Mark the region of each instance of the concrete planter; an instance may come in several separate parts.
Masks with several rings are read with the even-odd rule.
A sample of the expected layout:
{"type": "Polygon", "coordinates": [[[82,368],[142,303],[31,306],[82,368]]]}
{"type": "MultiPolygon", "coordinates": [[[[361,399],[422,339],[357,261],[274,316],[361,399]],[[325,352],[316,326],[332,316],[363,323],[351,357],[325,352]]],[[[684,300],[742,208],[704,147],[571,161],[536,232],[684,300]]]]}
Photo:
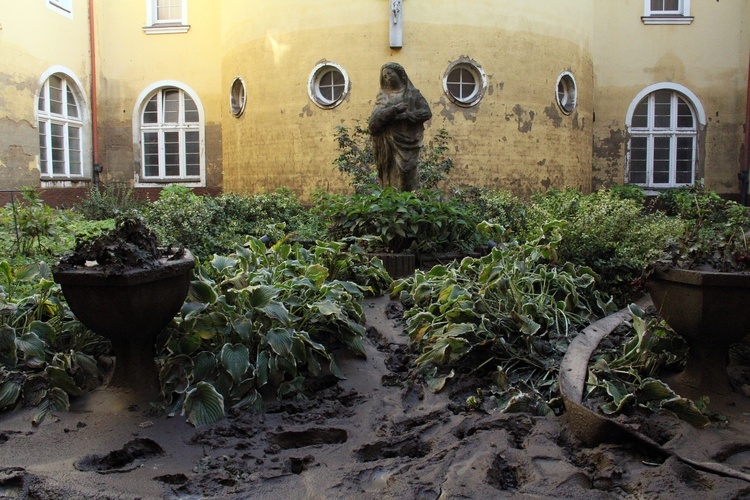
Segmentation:
{"type": "Polygon", "coordinates": [[[685,370],[674,382],[690,397],[706,394],[728,394],[731,390],[726,369],[729,346],[742,340],[750,331],[750,273],[724,273],[678,269],[674,268],[664,271],[657,271],[650,277],[649,290],[657,311],[679,335],[683,336],[689,347],[689,355],[685,370]]]}
{"type": "Polygon", "coordinates": [[[416,268],[416,258],[414,254],[406,253],[369,253],[369,257],[377,257],[383,262],[383,266],[392,278],[401,278],[412,275],[416,268]]]}
{"type": "Polygon", "coordinates": [[[158,395],[159,389],[157,368],[155,362],[155,338],[181,308],[188,291],[195,259],[187,249],[181,258],[173,260],[162,259],[157,267],[146,269],[129,269],[119,274],[112,274],[95,266],[52,271],[55,281],[60,284],[68,305],[79,320],[93,331],[109,339],[112,343],[116,358],[115,370],[108,385],[123,387],[141,394],[158,395]]]}

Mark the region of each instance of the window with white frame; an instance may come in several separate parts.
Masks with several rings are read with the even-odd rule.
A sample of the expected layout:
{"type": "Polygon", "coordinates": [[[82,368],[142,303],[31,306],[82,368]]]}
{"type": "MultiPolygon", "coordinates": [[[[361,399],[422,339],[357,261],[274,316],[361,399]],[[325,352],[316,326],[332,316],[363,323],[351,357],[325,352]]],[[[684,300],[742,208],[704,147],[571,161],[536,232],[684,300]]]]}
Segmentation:
{"type": "Polygon", "coordinates": [[[463,57],[448,66],[443,78],[443,89],[447,96],[456,104],[460,106],[467,107],[473,106],[479,102],[483,96],[486,85],[486,77],[481,67],[474,61],[465,57],[463,57]]]}
{"type": "Polygon", "coordinates": [[[44,81],[38,97],[37,106],[37,116],[39,132],[39,167],[42,179],[62,179],[79,178],[83,176],[83,113],[74,92],[75,88],[74,84],[62,74],[52,74],[44,81]]]}
{"type": "Polygon", "coordinates": [[[189,28],[187,21],[187,0],[146,0],[147,4],[147,24],[144,28],[147,34],[170,33],[180,33],[187,32],[189,28]]]}
{"type": "Polygon", "coordinates": [[[73,9],[72,0],[46,0],[46,5],[53,10],[67,17],[72,18],[73,14],[73,9]]]}
{"type": "Polygon", "coordinates": [[[571,72],[565,71],[558,76],[556,88],[556,99],[559,106],[564,114],[570,114],[575,108],[577,100],[577,88],[575,80],[571,72]]]}
{"type": "Polygon", "coordinates": [[[644,14],[641,20],[646,24],[690,24],[694,18],[690,16],[690,0],[644,0],[644,14]]]}
{"type": "Polygon", "coordinates": [[[686,96],[674,89],[665,88],[653,91],[642,97],[628,113],[628,123],[630,135],[628,157],[628,182],[646,187],[665,188],[693,184],[696,178],[697,134],[699,122],[694,106],[686,96]]]}
{"type": "Polygon", "coordinates": [[[326,109],[334,108],[343,102],[349,90],[349,79],[347,73],[340,65],[330,62],[324,62],[316,66],[312,71],[308,80],[308,93],[311,100],[320,107],[326,109]]]}
{"type": "Polygon", "coordinates": [[[139,183],[189,182],[203,182],[204,177],[203,140],[203,128],[200,110],[194,99],[184,90],[176,87],[163,87],[150,94],[144,103],[140,115],[140,162],[139,183]]]}

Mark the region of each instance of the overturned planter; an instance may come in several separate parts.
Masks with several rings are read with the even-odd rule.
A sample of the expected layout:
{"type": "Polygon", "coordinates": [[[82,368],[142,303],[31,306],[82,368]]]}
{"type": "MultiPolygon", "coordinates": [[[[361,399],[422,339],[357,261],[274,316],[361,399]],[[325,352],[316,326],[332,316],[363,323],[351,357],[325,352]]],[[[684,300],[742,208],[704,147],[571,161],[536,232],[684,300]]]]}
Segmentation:
{"type": "Polygon", "coordinates": [[[188,250],[160,258],[156,263],[144,268],[129,268],[114,274],[104,266],[94,265],[58,268],[52,271],[55,281],[61,285],[64,296],[71,310],[84,325],[112,341],[116,362],[109,385],[126,388],[135,393],[156,397],[159,391],[158,372],[155,360],[155,338],[179,311],[188,292],[195,260],[188,250]]]}

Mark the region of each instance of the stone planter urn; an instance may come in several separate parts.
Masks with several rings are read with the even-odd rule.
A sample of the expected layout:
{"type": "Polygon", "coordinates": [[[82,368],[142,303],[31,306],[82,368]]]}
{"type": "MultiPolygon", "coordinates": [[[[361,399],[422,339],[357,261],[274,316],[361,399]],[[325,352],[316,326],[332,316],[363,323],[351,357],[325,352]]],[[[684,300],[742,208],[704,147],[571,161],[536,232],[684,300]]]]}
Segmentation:
{"type": "Polygon", "coordinates": [[[96,264],[69,268],[56,268],[53,272],[54,280],[61,285],[63,293],[71,310],[84,325],[111,341],[115,355],[115,368],[108,385],[124,388],[134,393],[151,398],[159,397],[158,369],[154,360],[156,337],[179,311],[187,294],[195,261],[191,253],[186,250],[180,255],[163,257],[149,267],[127,268],[121,272],[114,273],[96,264]]]}
{"type": "Polygon", "coordinates": [[[726,395],[732,393],[727,371],[729,346],[743,339],[750,331],[750,273],[715,272],[670,268],[657,271],[650,277],[649,290],[657,312],[688,344],[689,352],[685,370],[670,382],[683,396],[698,397],[702,395],[726,395]]]}

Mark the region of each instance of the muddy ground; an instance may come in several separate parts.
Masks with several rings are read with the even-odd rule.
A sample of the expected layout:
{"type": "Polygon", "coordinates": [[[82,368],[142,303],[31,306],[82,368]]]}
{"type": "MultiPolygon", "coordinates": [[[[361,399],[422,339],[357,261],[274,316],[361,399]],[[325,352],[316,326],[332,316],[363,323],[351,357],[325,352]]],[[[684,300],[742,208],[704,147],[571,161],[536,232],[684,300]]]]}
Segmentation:
{"type": "MultiPolygon", "coordinates": [[[[450,391],[434,395],[406,378],[406,340],[395,321],[387,316],[388,298],[367,300],[368,329],[367,360],[336,353],[346,381],[323,380],[312,400],[269,401],[261,414],[236,414],[218,423],[196,429],[185,422],[185,417],[150,416],[147,403],[133,406],[119,390],[105,387],[75,400],[71,411],[47,420],[38,428],[31,427],[31,409],[17,412],[0,418],[0,498],[286,498],[428,499],[471,498],[750,498],[750,482],[693,468],[678,459],[655,456],[632,443],[584,445],[568,430],[563,417],[534,417],[523,414],[465,413],[451,402],[450,391]]],[[[744,396],[738,395],[728,423],[698,430],[667,414],[622,421],[694,460],[717,462],[742,472],[750,472],[750,408],[744,396]]]]}

